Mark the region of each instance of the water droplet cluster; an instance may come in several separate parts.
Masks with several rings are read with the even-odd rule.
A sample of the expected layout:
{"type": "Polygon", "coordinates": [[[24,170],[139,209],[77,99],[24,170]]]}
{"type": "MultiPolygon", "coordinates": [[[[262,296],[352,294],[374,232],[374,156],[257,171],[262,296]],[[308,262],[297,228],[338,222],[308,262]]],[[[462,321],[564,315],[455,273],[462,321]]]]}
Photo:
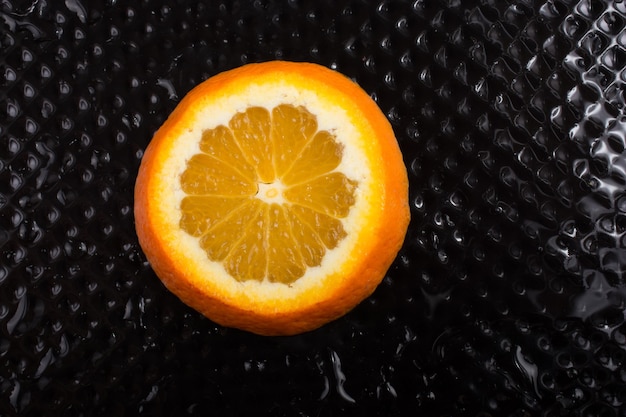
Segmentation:
{"type": "Polygon", "coordinates": [[[3,2],[0,11],[0,357],[0,415],[241,415],[252,410],[258,415],[413,415],[618,415],[625,406],[626,290],[626,2],[590,0],[297,1],[210,2],[145,0],[141,2],[67,0],[63,2],[3,2]],[[135,238],[132,213],[134,179],[144,150],[153,133],[188,90],[211,75],[245,63],[274,59],[319,62],[356,80],[375,98],[393,125],[409,169],[412,221],[404,248],[376,293],[345,317],[309,334],[288,338],[264,338],[220,328],[184,306],[161,286],[146,262],[135,238]]]}

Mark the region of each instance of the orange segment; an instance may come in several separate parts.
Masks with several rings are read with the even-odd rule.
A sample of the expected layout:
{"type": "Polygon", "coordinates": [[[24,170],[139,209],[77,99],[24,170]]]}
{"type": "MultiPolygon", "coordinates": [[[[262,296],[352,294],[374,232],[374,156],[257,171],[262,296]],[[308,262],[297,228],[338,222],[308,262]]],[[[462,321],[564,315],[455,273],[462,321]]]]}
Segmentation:
{"type": "Polygon", "coordinates": [[[341,222],[336,218],[302,206],[293,206],[290,211],[301,221],[307,225],[313,232],[315,237],[318,237],[327,248],[332,249],[336,247],[339,241],[346,237],[346,233],[341,222]]]}
{"type": "Polygon", "coordinates": [[[305,108],[282,104],[272,109],[272,139],[275,149],[275,157],[274,161],[276,169],[277,177],[282,178],[284,174],[294,163],[299,154],[303,148],[317,130],[317,124],[316,117],[305,108]]]}
{"type": "Polygon", "coordinates": [[[290,284],[294,282],[304,274],[306,270],[306,265],[301,254],[300,243],[293,234],[290,222],[285,208],[278,204],[273,204],[269,206],[269,213],[267,233],[267,248],[268,264],[267,277],[270,282],[280,282],[284,284],[290,284]]]}
{"type": "Polygon", "coordinates": [[[237,226],[245,226],[241,227],[232,228],[227,236],[223,236],[218,240],[228,240],[232,243],[230,251],[224,260],[224,265],[228,273],[238,281],[252,280],[261,281],[266,277],[267,263],[266,240],[268,218],[269,214],[267,204],[259,202],[254,205],[259,206],[258,210],[251,208],[242,214],[243,222],[237,222],[237,226]]]}
{"type": "MultiPolygon", "coordinates": [[[[325,246],[319,235],[318,229],[310,226],[296,214],[296,210],[292,207],[285,211],[288,218],[291,230],[294,240],[299,243],[300,255],[307,266],[316,266],[320,265],[326,251],[325,246]]],[[[337,241],[346,236],[342,236],[335,241],[337,241]]]]}
{"type": "Polygon", "coordinates": [[[344,217],[348,215],[350,209],[355,202],[354,193],[358,185],[358,182],[348,179],[343,173],[337,172],[333,172],[312,179],[306,182],[295,185],[285,190],[284,194],[285,198],[291,202],[314,209],[335,217],[344,217]]]}
{"type": "Polygon", "coordinates": [[[253,199],[248,201],[240,207],[232,212],[203,234],[200,239],[199,244],[212,261],[222,261],[233,251],[237,244],[241,245],[247,243],[246,239],[259,231],[259,220],[263,215],[264,203],[253,199]]]}
{"type": "Polygon", "coordinates": [[[310,142],[306,144],[298,156],[288,170],[282,175],[281,180],[285,185],[292,185],[329,172],[335,169],[340,163],[342,159],[342,146],[336,142],[334,137],[328,131],[321,131],[316,133],[310,142]]]}
{"type": "Polygon", "coordinates": [[[237,170],[240,174],[251,182],[256,182],[256,171],[253,165],[247,162],[246,158],[234,138],[233,132],[225,126],[221,125],[213,129],[205,130],[202,135],[200,146],[201,151],[218,159],[233,168],[237,170]]]}
{"type": "Polygon", "coordinates": [[[256,169],[257,177],[263,182],[268,183],[273,181],[275,176],[272,158],[273,148],[270,138],[270,134],[271,124],[269,111],[261,107],[251,107],[245,111],[234,115],[229,124],[239,146],[250,165],[256,169]]]}
{"type": "Polygon", "coordinates": [[[243,198],[232,198],[226,197],[201,195],[203,196],[189,196],[184,198],[181,203],[181,214],[180,227],[188,233],[196,237],[201,236],[236,209],[250,200],[243,198]]]}
{"type": "Polygon", "coordinates": [[[180,181],[183,191],[188,194],[195,195],[204,195],[208,194],[217,195],[238,195],[243,196],[254,195],[258,188],[256,184],[252,182],[237,169],[209,155],[200,153],[193,156],[187,163],[187,168],[181,175],[180,181]]]}
{"type": "Polygon", "coordinates": [[[151,265],[164,284],[184,302],[218,323],[265,335],[285,335],[309,331],[343,315],[375,290],[401,247],[409,222],[407,173],[392,128],[376,104],[359,86],[339,73],[315,64],[276,61],[247,65],[210,78],[189,92],[155,135],[144,154],[135,185],[135,216],[138,239],[151,265]]]}

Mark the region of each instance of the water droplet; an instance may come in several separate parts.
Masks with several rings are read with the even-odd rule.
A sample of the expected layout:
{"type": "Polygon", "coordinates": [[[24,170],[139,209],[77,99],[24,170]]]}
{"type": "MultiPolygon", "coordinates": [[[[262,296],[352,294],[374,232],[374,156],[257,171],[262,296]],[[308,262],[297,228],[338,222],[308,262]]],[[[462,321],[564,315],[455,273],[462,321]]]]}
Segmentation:
{"type": "Polygon", "coordinates": [[[356,401],[345,391],[344,385],[346,381],[346,377],[342,369],[341,362],[338,354],[334,350],[330,350],[330,354],[332,366],[333,374],[334,375],[336,384],[335,388],[337,392],[341,397],[341,398],[350,403],[355,403],[356,401]]]}
{"type": "Polygon", "coordinates": [[[84,5],[78,0],[65,0],[65,5],[69,11],[73,12],[83,24],[87,23],[87,13],[84,5]]]}
{"type": "Polygon", "coordinates": [[[178,100],[178,96],[175,89],[174,85],[171,80],[161,78],[157,79],[157,86],[164,88],[167,92],[168,94],[168,98],[172,100],[178,100]]]}
{"type": "Polygon", "coordinates": [[[58,86],[58,90],[61,95],[66,95],[70,94],[72,90],[70,85],[68,82],[64,81],[59,81],[58,86]]]}
{"type": "Polygon", "coordinates": [[[18,103],[14,101],[7,100],[6,105],[6,113],[9,118],[16,118],[20,112],[20,108],[18,103]]]}
{"type": "Polygon", "coordinates": [[[624,27],[624,20],[618,13],[611,11],[603,14],[601,18],[596,21],[597,27],[604,32],[610,35],[615,35],[621,31],[624,27]]]}
{"type": "Polygon", "coordinates": [[[601,15],[601,14],[605,9],[605,5],[602,1],[596,0],[581,0],[576,7],[576,10],[582,15],[590,19],[594,20],[601,15]]]}
{"type": "Polygon", "coordinates": [[[24,86],[23,90],[24,98],[28,100],[28,99],[32,99],[35,95],[35,89],[30,84],[26,83],[24,86]]]}
{"type": "Polygon", "coordinates": [[[619,70],[623,68],[626,64],[626,50],[616,45],[615,45],[610,48],[603,54],[601,58],[601,62],[609,68],[613,70],[619,70]]]}
{"type": "Polygon", "coordinates": [[[3,73],[4,78],[7,83],[11,83],[15,81],[17,79],[17,75],[15,71],[12,69],[8,67],[5,67],[4,74],[3,73]]]}
{"type": "Polygon", "coordinates": [[[27,118],[25,122],[25,129],[24,129],[27,134],[32,136],[33,135],[37,133],[38,129],[38,125],[33,119],[29,118],[27,118]]]}

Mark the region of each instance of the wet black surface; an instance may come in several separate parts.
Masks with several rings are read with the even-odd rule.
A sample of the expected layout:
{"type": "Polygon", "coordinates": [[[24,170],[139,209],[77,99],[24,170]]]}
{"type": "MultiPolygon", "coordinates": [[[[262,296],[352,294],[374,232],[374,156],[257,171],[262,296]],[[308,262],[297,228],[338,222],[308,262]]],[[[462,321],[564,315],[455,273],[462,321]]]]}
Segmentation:
{"type": "Polygon", "coordinates": [[[119,1],[1,1],[0,7],[0,416],[242,415],[303,416],[359,415],[498,416],[626,416],[626,327],[624,323],[626,254],[626,94],[626,4],[622,1],[329,1],[172,2],[144,0],[131,6],[119,1]],[[273,59],[318,62],[352,77],[373,95],[394,126],[409,171],[412,221],[404,248],[376,293],[343,318],[309,334],[286,338],[265,338],[217,326],[180,303],[156,279],[138,245],[133,226],[133,185],[142,152],[156,129],[190,88],[213,74],[246,63],[273,59]]]}

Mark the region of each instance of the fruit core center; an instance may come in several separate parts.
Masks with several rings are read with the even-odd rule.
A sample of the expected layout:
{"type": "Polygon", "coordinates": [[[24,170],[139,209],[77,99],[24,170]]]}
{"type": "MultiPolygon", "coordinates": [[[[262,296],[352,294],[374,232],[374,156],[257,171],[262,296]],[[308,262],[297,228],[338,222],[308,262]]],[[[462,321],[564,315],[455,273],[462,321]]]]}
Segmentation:
{"type": "Polygon", "coordinates": [[[260,199],[269,203],[278,203],[282,202],[282,197],[284,186],[279,181],[275,181],[270,183],[264,183],[262,182],[258,183],[258,189],[256,195],[256,197],[260,199]]]}

